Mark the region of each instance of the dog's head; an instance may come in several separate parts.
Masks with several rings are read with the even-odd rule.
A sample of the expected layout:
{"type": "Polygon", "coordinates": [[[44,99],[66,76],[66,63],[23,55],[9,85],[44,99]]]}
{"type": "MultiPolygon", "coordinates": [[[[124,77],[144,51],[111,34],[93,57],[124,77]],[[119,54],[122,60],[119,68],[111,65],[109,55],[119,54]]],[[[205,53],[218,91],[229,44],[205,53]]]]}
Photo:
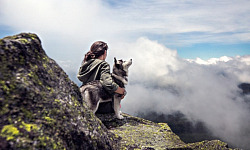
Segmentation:
{"type": "Polygon", "coordinates": [[[128,76],[128,69],[131,65],[132,63],[132,59],[128,60],[130,61],[117,60],[115,57],[114,60],[113,73],[119,76],[126,77],[128,76]]]}

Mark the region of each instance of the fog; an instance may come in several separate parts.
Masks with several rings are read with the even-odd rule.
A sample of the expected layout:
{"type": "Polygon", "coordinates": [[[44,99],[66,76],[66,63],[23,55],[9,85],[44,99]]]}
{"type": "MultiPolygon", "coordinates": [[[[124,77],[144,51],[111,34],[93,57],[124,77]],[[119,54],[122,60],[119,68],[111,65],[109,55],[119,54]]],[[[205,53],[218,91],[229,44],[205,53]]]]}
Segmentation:
{"type": "Polygon", "coordinates": [[[169,49],[155,41],[148,40],[147,38],[140,38],[135,43],[123,44],[123,48],[127,50],[116,54],[119,58],[132,58],[133,62],[129,74],[129,84],[127,87],[128,94],[122,102],[122,111],[136,116],[138,112],[149,112],[151,111],[159,113],[168,114],[178,111],[184,114],[187,118],[195,123],[197,121],[202,121],[214,135],[236,146],[242,147],[246,147],[250,137],[250,116],[249,103],[250,99],[240,95],[241,91],[238,87],[240,83],[245,82],[250,83],[250,56],[246,56],[242,57],[238,56],[232,58],[228,57],[214,58],[206,61],[201,59],[191,60],[186,60],[179,57],[177,51],[169,49]]]}

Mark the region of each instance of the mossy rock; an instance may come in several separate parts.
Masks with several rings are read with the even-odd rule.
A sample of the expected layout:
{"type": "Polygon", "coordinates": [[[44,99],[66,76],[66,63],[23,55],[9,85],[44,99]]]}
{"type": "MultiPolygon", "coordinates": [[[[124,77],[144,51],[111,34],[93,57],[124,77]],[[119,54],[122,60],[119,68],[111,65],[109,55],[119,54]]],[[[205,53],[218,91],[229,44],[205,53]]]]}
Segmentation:
{"type": "Polygon", "coordinates": [[[197,142],[198,143],[190,143],[186,144],[174,133],[172,131],[169,126],[165,123],[156,123],[140,118],[129,115],[122,113],[125,119],[121,120],[117,119],[114,114],[97,114],[97,116],[103,123],[107,127],[109,131],[113,133],[120,141],[118,141],[120,144],[120,149],[129,150],[137,149],[144,150],[198,150],[202,149],[207,150],[233,150],[228,147],[227,143],[217,140],[197,142]]]}
{"type": "Polygon", "coordinates": [[[183,149],[186,146],[184,142],[180,140],[180,138],[172,132],[169,126],[165,123],[155,123],[144,119],[131,116],[127,114],[122,115],[126,118],[122,120],[120,120],[116,119],[113,114],[108,115],[106,114],[104,115],[98,114],[99,119],[102,121],[109,130],[111,132],[116,136],[121,139],[121,149],[150,149],[148,148],[155,149],[177,148],[179,148],[183,149]]]}
{"type": "Polygon", "coordinates": [[[116,149],[116,145],[113,141],[114,136],[109,133],[106,128],[94,114],[89,111],[82,99],[78,86],[69,79],[67,75],[56,62],[47,56],[41,45],[41,41],[36,34],[23,33],[21,34],[0,39],[0,119],[0,149],[116,149]]]}

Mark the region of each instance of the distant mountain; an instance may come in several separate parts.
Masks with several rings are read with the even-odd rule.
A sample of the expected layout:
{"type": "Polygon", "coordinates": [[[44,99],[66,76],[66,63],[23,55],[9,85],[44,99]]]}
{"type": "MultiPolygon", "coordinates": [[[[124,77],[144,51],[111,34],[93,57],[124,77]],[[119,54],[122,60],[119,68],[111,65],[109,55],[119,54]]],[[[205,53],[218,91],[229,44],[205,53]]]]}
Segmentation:
{"type": "Polygon", "coordinates": [[[173,132],[177,134],[184,142],[189,143],[201,141],[206,140],[218,139],[218,137],[216,137],[212,136],[211,132],[208,130],[203,122],[198,122],[194,123],[188,120],[185,116],[185,115],[180,112],[176,112],[171,114],[159,114],[155,112],[149,112],[145,113],[138,113],[138,115],[137,116],[151,121],[160,123],[161,122],[167,123],[169,125],[173,132]]]}
{"type": "Polygon", "coordinates": [[[242,94],[246,95],[249,94],[250,94],[250,84],[248,83],[241,83],[238,87],[242,90],[242,94]]]}

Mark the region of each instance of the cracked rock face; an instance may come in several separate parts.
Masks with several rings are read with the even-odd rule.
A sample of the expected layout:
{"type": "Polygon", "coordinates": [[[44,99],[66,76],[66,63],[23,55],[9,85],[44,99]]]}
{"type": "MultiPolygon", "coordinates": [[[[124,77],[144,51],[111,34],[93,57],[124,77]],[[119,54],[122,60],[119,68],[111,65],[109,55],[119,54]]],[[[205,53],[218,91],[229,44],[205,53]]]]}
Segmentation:
{"type": "Polygon", "coordinates": [[[211,150],[233,150],[228,147],[227,143],[225,143],[219,140],[205,141],[193,143],[189,143],[187,144],[182,141],[175,133],[173,133],[169,126],[165,123],[156,123],[140,118],[131,116],[127,114],[122,114],[125,119],[121,120],[117,119],[114,114],[97,114],[97,116],[103,123],[107,127],[109,131],[113,133],[119,140],[120,146],[119,144],[120,149],[128,149],[155,150],[198,150],[202,149],[211,150]]]}
{"type": "Polygon", "coordinates": [[[0,114],[0,149],[88,149],[115,149],[115,143],[113,143],[112,135],[108,135],[107,129],[103,125],[87,108],[83,101],[78,87],[70,80],[66,74],[56,62],[48,57],[42,47],[40,39],[34,34],[27,34],[23,33],[21,34],[0,39],[0,114]]]}

